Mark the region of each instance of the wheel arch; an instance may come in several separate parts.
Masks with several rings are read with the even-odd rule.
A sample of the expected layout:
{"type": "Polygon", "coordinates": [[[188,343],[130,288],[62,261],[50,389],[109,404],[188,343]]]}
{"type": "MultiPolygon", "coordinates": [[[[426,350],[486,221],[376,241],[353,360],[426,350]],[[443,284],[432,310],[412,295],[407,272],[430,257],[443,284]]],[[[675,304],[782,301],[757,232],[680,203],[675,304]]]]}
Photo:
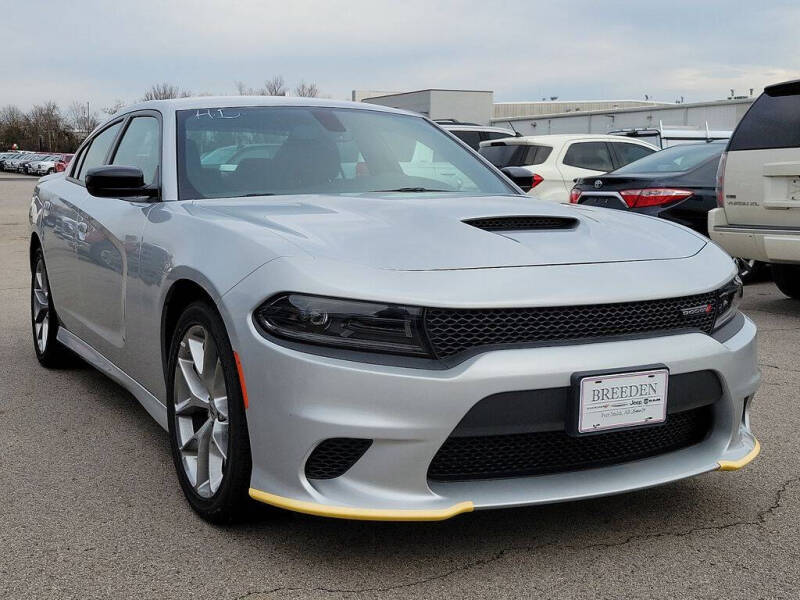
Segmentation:
{"type": "Polygon", "coordinates": [[[29,265],[32,273],[34,268],[34,261],[35,255],[37,250],[42,249],[42,245],[38,233],[34,232],[31,235],[29,246],[29,265]]]}
{"type": "Polygon", "coordinates": [[[182,278],[174,281],[171,285],[165,296],[161,314],[161,348],[162,364],[166,375],[170,341],[176,325],[180,316],[187,306],[196,301],[201,300],[205,301],[219,314],[219,309],[212,293],[194,279],[182,278]]]}

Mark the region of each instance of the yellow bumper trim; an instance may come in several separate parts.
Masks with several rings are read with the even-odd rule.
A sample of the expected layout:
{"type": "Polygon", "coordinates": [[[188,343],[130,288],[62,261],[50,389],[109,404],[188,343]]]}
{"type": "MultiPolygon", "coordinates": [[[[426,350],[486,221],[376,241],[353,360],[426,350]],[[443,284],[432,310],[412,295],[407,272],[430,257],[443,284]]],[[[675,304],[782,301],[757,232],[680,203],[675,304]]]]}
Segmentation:
{"type": "Polygon", "coordinates": [[[380,509],[358,508],[328,505],[288,498],[255,489],[250,487],[249,492],[250,497],[261,502],[285,509],[312,515],[343,519],[382,521],[438,521],[448,519],[462,513],[471,512],[475,509],[472,501],[464,501],[443,509],[380,509]]]}
{"type": "Polygon", "coordinates": [[[727,460],[718,461],[720,471],[734,471],[742,468],[754,460],[760,452],[761,448],[760,442],[756,438],[754,447],[750,452],[740,459],[733,461],[725,461],[727,460]]]}

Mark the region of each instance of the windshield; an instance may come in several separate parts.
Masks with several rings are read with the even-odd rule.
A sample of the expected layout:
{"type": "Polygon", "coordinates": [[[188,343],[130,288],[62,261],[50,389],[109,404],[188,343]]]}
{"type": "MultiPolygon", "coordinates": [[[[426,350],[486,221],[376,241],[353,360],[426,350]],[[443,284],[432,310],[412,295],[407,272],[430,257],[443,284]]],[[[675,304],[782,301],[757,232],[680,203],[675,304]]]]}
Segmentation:
{"type": "Polygon", "coordinates": [[[725,143],[701,143],[699,144],[685,144],[668,148],[648,155],[616,170],[613,174],[639,174],[665,172],[684,172],[692,169],[704,162],[714,157],[719,157],[725,148],[725,143]]]}
{"type": "Polygon", "coordinates": [[[280,194],[330,194],[387,191],[417,192],[424,191],[459,192],[469,194],[514,194],[513,188],[461,145],[423,118],[369,110],[301,106],[297,107],[244,107],[183,110],[177,113],[179,199],[195,199],[280,194]]]}

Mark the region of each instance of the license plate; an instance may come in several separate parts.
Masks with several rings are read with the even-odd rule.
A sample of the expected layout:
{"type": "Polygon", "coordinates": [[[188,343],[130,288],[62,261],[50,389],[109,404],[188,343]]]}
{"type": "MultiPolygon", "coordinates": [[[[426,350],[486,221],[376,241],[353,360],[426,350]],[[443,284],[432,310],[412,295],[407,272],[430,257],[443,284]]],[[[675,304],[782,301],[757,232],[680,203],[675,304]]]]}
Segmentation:
{"type": "Polygon", "coordinates": [[[666,420],[668,381],[669,373],[667,369],[653,369],[655,370],[588,376],[580,379],[577,433],[586,433],[656,424],[666,420]]]}

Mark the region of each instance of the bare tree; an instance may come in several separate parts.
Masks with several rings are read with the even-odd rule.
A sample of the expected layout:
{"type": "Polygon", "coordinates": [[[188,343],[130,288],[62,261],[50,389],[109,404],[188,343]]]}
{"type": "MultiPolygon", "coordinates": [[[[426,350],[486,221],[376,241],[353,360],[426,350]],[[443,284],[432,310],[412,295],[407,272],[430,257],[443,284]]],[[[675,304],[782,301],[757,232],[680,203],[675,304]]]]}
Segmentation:
{"type": "Polygon", "coordinates": [[[308,83],[308,84],[301,80],[299,84],[295,88],[294,92],[296,96],[305,97],[317,97],[319,94],[319,89],[316,83],[308,83]]]}
{"type": "Polygon", "coordinates": [[[120,99],[116,99],[112,104],[108,106],[101,109],[104,114],[110,115],[114,114],[126,105],[126,103],[120,99]]]}
{"type": "Polygon", "coordinates": [[[191,92],[186,90],[181,90],[175,85],[164,82],[162,83],[152,85],[145,93],[143,100],[157,100],[191,96],[191,92]]]}
{"type": "Polygon", "coordinates": [[[66,117],[68,122],[76,131],[86,135],[99,125],[100,121],[96,112],[90,111],[89,103],[85,103],[77,100],[71,103],[66,112],[66,117]]]}
{"type": "Polygon", "coordinates": [[[251,95],[249,96],[258,95],[266,95],[264,88],[260,89],[249,87],[243,82],[237,80],[236,85],[237,91],[239,95],[251,95]]]}
{"type": "Polygon", "coordinates": [[[272,96],[286,96],[287,91],[284,79],[281,75],[276,75],[265,82],[265,95],[272,96]]]}

